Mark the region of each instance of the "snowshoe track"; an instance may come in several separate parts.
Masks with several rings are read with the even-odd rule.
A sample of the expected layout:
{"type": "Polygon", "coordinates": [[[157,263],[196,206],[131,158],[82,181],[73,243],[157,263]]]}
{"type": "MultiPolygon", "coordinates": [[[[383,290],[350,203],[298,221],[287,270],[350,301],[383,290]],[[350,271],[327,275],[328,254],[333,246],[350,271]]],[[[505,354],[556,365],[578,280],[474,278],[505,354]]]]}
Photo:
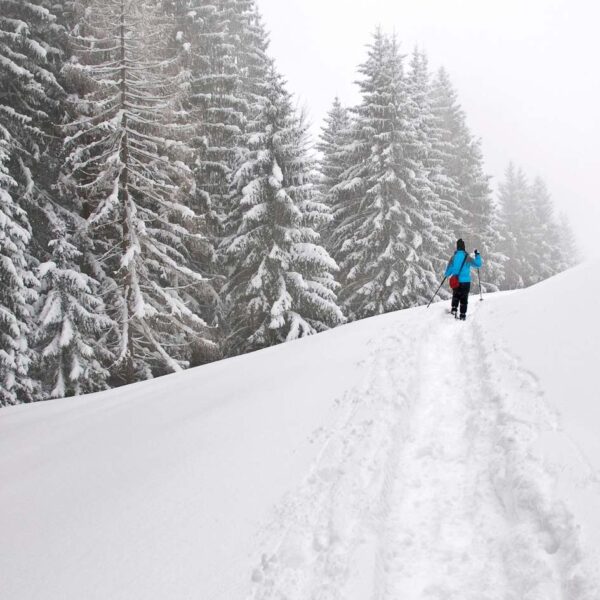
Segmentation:
{"type": "Polygon", "coordinates": [[[503,351],[491,360],[475,319],[477,304],[465,324],[440,313],[439,306],[423,314],[422,322],[393,331],[370,345],[367,361],[368,375],[363,386],[348,393],[346,415],[329,435],[304,484],[284,501],[278,512],[273,547],[253,572],[250,600],[599,600],[600,588],[585,569],[576,526],[566,507],[552,496],[553,481],[532,448],[539,433],[556,428],[556,417],[546,406],[535,377],[521,368],[518,361],[503,351]],[[495,368],[500,360],[511,370],[495,368]],[[509,380],[500,375],[507,372],[514,374],[509,380]]]}

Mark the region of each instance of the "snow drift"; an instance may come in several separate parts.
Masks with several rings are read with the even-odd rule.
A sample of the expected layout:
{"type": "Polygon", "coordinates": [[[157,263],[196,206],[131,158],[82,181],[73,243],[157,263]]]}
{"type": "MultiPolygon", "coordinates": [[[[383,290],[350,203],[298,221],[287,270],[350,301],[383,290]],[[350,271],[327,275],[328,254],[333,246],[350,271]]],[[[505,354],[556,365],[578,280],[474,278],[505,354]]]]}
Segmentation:
{"type": "Polygon", "coordinates": [[[600,441],[600,406],[595,377],[600,360],[600,314],[583,299],[600,295],[600,264],[582,266],[528,290],[491,296],[481,303],[473,296],[469,320],[464,325],[445,314],[445,303],[369,319],[315,337],[102,394],[5,409],[0,412],[0,597],[13,600],[176,599],[225,600],[248,599],[431,599],[598,600],[600,592],[595,574],[600,546],[600,441]]]}

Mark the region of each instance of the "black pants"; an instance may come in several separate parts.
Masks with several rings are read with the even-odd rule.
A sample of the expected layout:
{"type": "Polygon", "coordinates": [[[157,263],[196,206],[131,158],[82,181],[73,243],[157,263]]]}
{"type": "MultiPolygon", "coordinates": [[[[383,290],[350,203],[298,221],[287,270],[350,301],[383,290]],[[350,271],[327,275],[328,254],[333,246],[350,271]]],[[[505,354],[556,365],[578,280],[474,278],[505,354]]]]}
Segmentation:
{"type": "Polygon", "coordinates": [[[453,312],[457,309],[460,303],[460,315],[466,315],[468,306],[468,302],[471,284],[470,281],[466,283],[460,283],[458,288],[453,289],[452,306],[453,312]]]}

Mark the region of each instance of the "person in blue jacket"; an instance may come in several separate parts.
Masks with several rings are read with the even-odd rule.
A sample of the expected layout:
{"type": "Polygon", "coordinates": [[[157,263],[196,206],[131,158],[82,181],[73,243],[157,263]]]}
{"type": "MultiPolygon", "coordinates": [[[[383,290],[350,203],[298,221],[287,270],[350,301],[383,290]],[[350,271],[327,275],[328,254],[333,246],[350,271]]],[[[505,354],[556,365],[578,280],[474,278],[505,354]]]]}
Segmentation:
{"type": "Polygon", "coordinates": [[[471,284],[471,268],[479,269],[484,264],[478,250],[474,250],[475,258],[473,258],[466,252],[464,240],[460,239],[457,242],[457,249],[448,264],[445,274],[446,278],[457,274],[459,281],[459,286],[453,290],[453,294],[451,306],[451,313],[456,317],[459,306],[460,304],[460,319],[465,321],[468,306],[468,302],[471,284]]]}

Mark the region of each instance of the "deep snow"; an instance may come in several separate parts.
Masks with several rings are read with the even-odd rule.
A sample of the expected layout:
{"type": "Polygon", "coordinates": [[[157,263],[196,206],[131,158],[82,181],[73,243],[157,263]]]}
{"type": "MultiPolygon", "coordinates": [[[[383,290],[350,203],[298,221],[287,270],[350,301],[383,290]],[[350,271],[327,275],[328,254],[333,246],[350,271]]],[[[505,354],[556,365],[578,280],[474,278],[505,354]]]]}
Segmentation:
{"type": "Polygon", "coordinates": [[[463,325],[445,314],[445,303],[369,319],[315,337],[153,381],[87,397],[0,410],[0,598],[59,600],[101,599],[300,600],[434,599],[445,600],[599,600],[600,590],[597,579],[600,543],[600,395],[595,384],[600,358],[600,314],[588,299],[600,296],[600,263],[584,265],[528,290],[472,299],[469,320],[463,325]]]}

